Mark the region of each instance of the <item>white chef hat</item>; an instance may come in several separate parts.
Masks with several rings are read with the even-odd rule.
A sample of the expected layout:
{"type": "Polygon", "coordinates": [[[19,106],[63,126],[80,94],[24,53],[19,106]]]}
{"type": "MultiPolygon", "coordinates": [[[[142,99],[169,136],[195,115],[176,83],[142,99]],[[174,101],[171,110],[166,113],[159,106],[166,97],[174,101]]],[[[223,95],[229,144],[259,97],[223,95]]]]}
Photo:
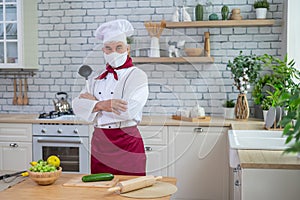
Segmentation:
{"type": "Polygon", "coordinates": [[[96,38],[102,40],[104,44],[105,43],[109,41],[121,41],[127,44],[127,42],[126,37],[131,36],[134,32],[133,26],[132,25],[128,20],[122,19],[117,19],[119,20],[115,20],[107,22],[98,27],[96,31],[95,32],[95,36],[96,38]]]}

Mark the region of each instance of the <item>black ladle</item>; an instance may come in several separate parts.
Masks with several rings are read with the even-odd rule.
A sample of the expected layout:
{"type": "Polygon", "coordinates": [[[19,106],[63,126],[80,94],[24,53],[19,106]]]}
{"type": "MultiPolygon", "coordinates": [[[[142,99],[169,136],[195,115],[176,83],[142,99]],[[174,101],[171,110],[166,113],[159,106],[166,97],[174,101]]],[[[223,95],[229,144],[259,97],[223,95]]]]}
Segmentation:
{"type": "Polygon", "coordinates": [[[89,85],[88,78],[92,72],[93,71],[91,67],[87,65],[82,65],[79,69],[78,74],[83,77],[85,78],[86,82],[86,84],[87,92],[90,93],[89,89],[89,85]]]}

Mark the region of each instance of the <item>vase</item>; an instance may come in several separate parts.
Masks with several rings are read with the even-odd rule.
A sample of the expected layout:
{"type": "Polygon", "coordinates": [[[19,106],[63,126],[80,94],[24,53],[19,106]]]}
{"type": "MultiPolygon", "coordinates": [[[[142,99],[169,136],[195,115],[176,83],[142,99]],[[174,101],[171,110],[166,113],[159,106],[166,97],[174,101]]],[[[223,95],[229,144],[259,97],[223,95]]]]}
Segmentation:
{"type": "Polygon", "coordinates": [[[224,5],[221,10],[222,20],[227,20],[229,15],[229,10],[228,6],[224,5]]]}
{"type": "Polygon", "coordinates": [[[157,37],[151,37],[151,40],[150,53],[149,57],[160,57],[160,53],[159,38],[157,37]]]}
{"type": "Polygon", "coordinates": [[[237,100],[235,108],[235,113],[236,119],[248,119],[249,115],[249,108],[247,99],[246,94],[239,94],[237,100]]]}
{"type": "Polygon", "coordinates": [[[232,108],[226,108],[228,107],[224,108],[224,115],[226,119],[234,119],[235,114],[234,110],[235,112],[235,108],[234,107],[232,108]]]}
{"type": "Polygon", "coordinates": [[[256,8],[256,18],[259,19],[266,19],[267,12],[267,8],[256,8]]]}

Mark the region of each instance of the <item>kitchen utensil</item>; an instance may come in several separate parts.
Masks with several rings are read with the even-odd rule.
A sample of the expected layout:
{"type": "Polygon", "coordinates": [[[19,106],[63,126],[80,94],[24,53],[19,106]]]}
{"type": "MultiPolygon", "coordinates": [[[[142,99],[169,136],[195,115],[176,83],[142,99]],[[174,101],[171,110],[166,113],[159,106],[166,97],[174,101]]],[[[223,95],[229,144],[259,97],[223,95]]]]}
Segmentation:
{"type": "Polygon", "coordinates": [[[208,32],[204,32],[204,37],[205,37],[204,41],[204,45],[205,55],[206,56],[210,57],[210,33],[208,32]]]}
{"type": "Polygon", "coordinates": [[[272,127],[275,121],[276,113],[276,108],[274,107],[270,107],[270,108],[267,114],[266,120],[265,127],[268,129],[272,127]]]}
{"type": "Polygon", "coordinates": [[[87,182],[82,182],[81,177],[82,179],[82,175],[79,176],[71,179],[69,181],[63,184],[63,186],[74,187],[89,187],[106,188],[114,187],[119,180],[116,176],[115,178],[110,181],[105,181],[87,182]]]}
{"type": "Polygon", "coordinates": [[[78,72],[79,74],[80,75],[85,78],[86,82],[86,84],[87,92],[90,93],[89,89],[89,85],[88,78],[92,72],[93,71],[91,67],[87,65],[82,65],[79,70],[78,72]]]}
{"type": "Polygon", "coordinates": [[[21,173],[27,172],[26,169],[25,171],[21,171],[9,174],[5,174],[0,176],[0,180],[15,176],[20,176],[23,174],[21,173]]]}
{"type": "Polygon", "coordinates": [[[28,105],[29,104],[28,95],[27,96],[28,89],[27,78],[25,78],[24,81],[24,94],[23,103],[24,105],[28,105]]]}
{"type": "Polygon", "coordinates": [[[55,111],[64,112],[68,112],[71,108],[71,107],[67,100],[68,98],[68,94],[65,92],[57,92],[55,96],[57,101],[53,100],[54,105],[55,107],[55,111]],[[62,95],[64,96],[61,96],[62,95]]]}
{"type": "Polygon", "coordinates": [[[23,100],[22,85],[22,80],[20,77],[19,82],[19,94],[17,98],[17,104],[19,105],[23,105],[23,100]]]}
{"type": "Polygon", "coordinates": [[[167,21],[163,20],[159,23],[145,22],[144,21],[144,25],[150,36],[150,37],[154,37],[159,38],[161,35],[163,31],[166,26],[166,22],[167,21]]]}
{"type": "Polygon", "coordinates": [[[13,88],[14,86],[14,90],[13,103],[12,101],[13,105],[15,105],[17,104],[17,93],[16,95],[17,89],[17,85],[16,78],[14,78],[14,83],[13,88]]]}
{"type": "Polygon", "coordinates": [[[108,191],[109,192],[114,192],[119,191],[117,192],[123,193],[139,189],[151,186],[157,182],[155,181],[162,179],[162,177],[161,176],[155,177],[151,175],[147,176],[144,176],[137,178],[125,181],[122,181],[118,183],[116,187],[109,188],[108,191]]]}
{"type": "Polygon", "coordinates": [[[173,194],[177,191],[177,187],[174,185],[170,183],[158,181],[158,182],[153,185],[154,186],[144,188],[140,190],[137,190],[125,193],[119,194],[122,196],[126,197],[143,199],[156,198],[167,196],[173,194]]]}

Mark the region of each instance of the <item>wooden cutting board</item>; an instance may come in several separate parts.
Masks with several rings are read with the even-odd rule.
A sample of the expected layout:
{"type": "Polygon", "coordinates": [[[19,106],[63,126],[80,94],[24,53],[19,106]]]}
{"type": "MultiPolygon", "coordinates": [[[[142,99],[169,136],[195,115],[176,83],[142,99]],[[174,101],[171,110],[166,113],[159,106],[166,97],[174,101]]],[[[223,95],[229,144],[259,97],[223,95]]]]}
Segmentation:
{"type": "Polygon", "coordinates": [[[211,120],[211,117],[210,116],[206,116],[197,118],[191,118],[180,116],[172,115],[172,119],[185,121],[194,122],[207,122],[211,120]]]}
{"type": "Polygon", "coordinates": [[[153,185],[148,187],[133,191],[125,193],[119,194],[122,196],[132,198],[140,198],[147,199],[152,198],[150,199],[157,198],[158,198],[174,194],[177,190],[177,187],[174,185],[170,183],[158,181],[153,185]]]}
{"type": "Polygon", "coordinates": [[[114,179],[110,181],[106,181],[88,182],[82,182],[81,177],[82,179],[82,175],[71,179],[65,183],[64,182],[63,186],[74,187],[96,187],[107,188],[115,186],[116,184],[119,180],[117,177],[114,177],[114,179]]]}

